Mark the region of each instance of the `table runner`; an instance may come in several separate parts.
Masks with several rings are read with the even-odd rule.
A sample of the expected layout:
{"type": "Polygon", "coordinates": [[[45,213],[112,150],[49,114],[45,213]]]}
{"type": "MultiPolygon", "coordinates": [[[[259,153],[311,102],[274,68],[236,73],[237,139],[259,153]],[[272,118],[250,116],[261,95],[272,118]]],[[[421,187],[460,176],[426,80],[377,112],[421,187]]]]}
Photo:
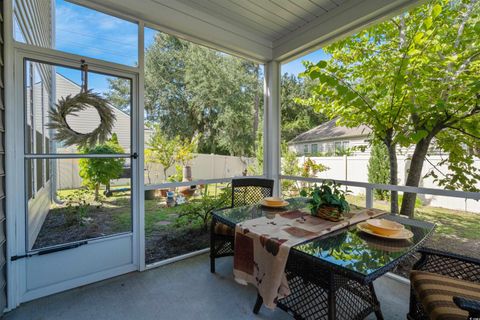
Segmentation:
{"type": "Polygon", "coordinates": [[[266,306],[272,309],[276,307],[277,300],[289,295],[290,293],[285,273],[285,268],[289,253],[291,247],[306,241],[383,214],[387,212],[376,209],[360,209],[352,206],[352,210],[345,216],[345,220],[338,222],[332,222],[310,215],[309,209],[294,210],[277,214],[273,212],[262,217],[246,221],[236,225],[235,234],[234,263],[234,277],[238,283],[246,285],[250,283],[255,285],[266,306]]]}

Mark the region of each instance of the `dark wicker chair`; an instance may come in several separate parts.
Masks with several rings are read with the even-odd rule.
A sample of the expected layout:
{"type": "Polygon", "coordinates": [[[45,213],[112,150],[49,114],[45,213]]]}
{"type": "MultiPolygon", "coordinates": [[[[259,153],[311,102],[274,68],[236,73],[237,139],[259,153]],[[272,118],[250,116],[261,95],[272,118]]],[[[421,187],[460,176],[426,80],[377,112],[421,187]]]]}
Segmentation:
{"type": "MultiPolygon", "coordinates": [[[[274,181],[269,179],[249,178],[232,179],[232,189],[231,208],[236,207],[255,204],[259,202],[266,197],[272,196],[273,193],[274,181]]],[[[210,244],[210,256],[211,272],[215,273],[215,259],[217,258],[234,255],[234,229],[224,224],[212,219],[211,227],[210,231],[211,235],[210,244]]]]}
{"type": "Polygon", "coordinates": [[[480,260],[440,251],[424,248],[419,250],[421,254],[421,258],[413,267],[411,275],[411,288],[409,313],[407,318],[411,320],[424,319],[480,319],[480,260]]]}

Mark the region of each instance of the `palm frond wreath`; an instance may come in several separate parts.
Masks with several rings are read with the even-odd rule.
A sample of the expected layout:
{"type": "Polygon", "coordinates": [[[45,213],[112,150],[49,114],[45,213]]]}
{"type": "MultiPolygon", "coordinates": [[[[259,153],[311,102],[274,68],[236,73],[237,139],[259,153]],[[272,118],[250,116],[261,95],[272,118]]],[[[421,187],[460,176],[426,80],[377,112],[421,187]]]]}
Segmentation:
{"type": "Polygon", "coordinates": [[[61,98],[56,105],[57,108],[49,111],[50,121],[47,125],[48,128],[55,130],[55,139],[62,142],[68,146],[75,145],[81,147],[91,147],[99,143],[104,143],[109,137],[112,131],[116,117],[112,109],[104,98],[90,90],[85,90],[74,96],[70,95],[64,98],[61,98]],[[100,125],[90,133],[80,133],[71,128],[66,119],[67,115],[78,116],[78,112],[85,110],[88,106],[96,109],[100,118],[100,125]]]}

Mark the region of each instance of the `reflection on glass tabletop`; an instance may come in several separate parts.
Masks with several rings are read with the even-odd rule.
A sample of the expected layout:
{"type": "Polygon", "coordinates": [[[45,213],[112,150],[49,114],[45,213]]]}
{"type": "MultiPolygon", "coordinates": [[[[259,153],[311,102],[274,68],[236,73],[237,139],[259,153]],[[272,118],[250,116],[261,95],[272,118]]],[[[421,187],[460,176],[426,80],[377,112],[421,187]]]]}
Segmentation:
{"type": "Polygon", "coordinates": [[[393,220],[402,224],[413,233],[413,237],[408,240],[399,240],[380,238],[365,233],[361,231],[355,226],[350,227],[296,246],[295,245],[294,249],[313,256],[325,262],[357,273],[363,276],[367,276],[395,262],[416,249],[428,236],[433,230],[434,224],[427,222],[407,218],[389,214],[383,217],[393,220]]]}

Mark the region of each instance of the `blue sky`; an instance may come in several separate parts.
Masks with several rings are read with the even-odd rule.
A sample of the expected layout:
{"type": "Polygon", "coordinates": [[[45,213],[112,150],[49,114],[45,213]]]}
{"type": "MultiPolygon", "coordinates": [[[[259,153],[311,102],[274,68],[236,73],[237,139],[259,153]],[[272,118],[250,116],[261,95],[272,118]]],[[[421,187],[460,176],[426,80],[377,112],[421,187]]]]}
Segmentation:
{"type": "Polygon", "coordinates": [[[326,60],[330,57],[322,50],[320,49],[309,54],[287,63],[282,65],[282,69],[281,70],[282,74],[287,73],[297,75],[305,70],[305,69],[302,63],[304,61],[309,61],[317,63],[318,61],[322,60],[326,60]]]}
{"type": "MultiPolygon", "coordinates": [[[[136,64],[138,60],[137,46],[138,40],[138,26],[133,23],[83,7],[61,0],[56,0],[56,49],[80,55],[109,61],[132,66],[136,64]]],[[[321,49],[305,56],[282,65],[282,73],[297,74],[305,70],[301,62],[305,60],[317,62],[328,57],[321,49]]],[[[107,76],[90,73],[88,86],[98,92],[104,92],[108,90],[107,76]]],[[[58,68],[58,72],[77,83],[81,82],[80,71],[66,68],[58,68]]],[[[153,42],[156,31],[148,28],[145,31],[145,46],[147,47],[153,42]]]]}

